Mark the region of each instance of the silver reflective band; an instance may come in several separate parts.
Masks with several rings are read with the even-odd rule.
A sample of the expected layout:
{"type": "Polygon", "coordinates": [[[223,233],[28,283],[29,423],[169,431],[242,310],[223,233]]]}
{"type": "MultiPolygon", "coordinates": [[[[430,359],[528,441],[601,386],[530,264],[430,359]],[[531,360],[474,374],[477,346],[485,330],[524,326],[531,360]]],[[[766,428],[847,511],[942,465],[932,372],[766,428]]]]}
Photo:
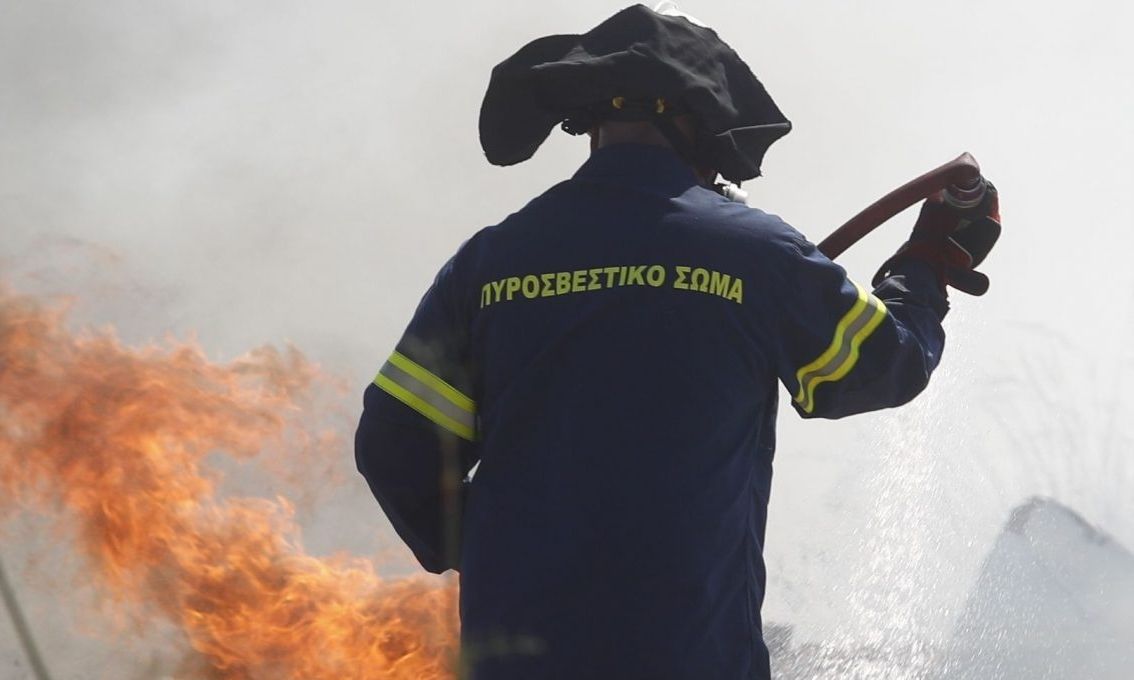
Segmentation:
{"type": "Polygon", "coordinates": [[[814,361],[797,371],[798,391],[794,399],[807,414],[814,410],[814,393],[817,386],[824,382],[841,380],[857,364],[861,343],[869,337],[886,316],[887,311],[883,302],[852,281],[858,294],[857,301],[837,325],[834,337],[829,347],[814,361]]]}
{"type": "Polygon", "coordinates": [[[423,367],[395,351],[388,362],[384,364],[374,381],[377,386],[444,429],[470,441],[475,439],[476,423],[476,413],[475,402],[423,367]]]}

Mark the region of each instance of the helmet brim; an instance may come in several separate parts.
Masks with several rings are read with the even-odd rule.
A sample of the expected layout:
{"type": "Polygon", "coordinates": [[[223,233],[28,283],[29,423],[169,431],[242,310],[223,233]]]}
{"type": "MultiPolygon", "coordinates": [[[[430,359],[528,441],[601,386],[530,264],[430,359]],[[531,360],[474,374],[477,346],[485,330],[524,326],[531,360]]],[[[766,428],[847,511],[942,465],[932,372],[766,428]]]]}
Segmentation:
{"type": "Polygon", "coordinates": [[[557,124],[612,98],[647,99],[662,97],[679,103],[698,120],[704,159],[729,181],[738,182],[758,176],[766,149],[792,127],[744,61],[710,29],[696,25],[683,18],[660,15],[639,4],[621,11],[587,33],[549,36],[533,41],[494,68],[480,113],[480,140],[488,160],[495,165],[513,165],[531,157],[557,124]]]}

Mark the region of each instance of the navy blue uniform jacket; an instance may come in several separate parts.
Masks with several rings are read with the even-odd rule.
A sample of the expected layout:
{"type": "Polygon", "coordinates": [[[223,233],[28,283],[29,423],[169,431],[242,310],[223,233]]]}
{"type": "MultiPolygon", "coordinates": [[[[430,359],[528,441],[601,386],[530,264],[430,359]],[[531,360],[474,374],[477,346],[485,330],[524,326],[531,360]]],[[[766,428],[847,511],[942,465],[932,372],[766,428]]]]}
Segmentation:
{"type": "Polygon", "coordinates": [[[762,555],[775,440],[778,380],[801,416],[830,418],[903,404],[924,389],[945,341],[940,324],[946,304],[928,269],[914,265],[872,291],[860,287],[796,231],[775,216],[727,200],[700,184],[676,155],[663,147],[619,145],[598,150],[576,173],[497,225],[478,232],[444,265],[391,357],[367,391],[356,443],[356,463],[398,533],[428,571],[459,570],[463,647],[473,680],[581,679],[767,679],[770,669],[759,617],[766,579],[762,555]],[[470,483],[456,484],[478,462],[470,483]]]}

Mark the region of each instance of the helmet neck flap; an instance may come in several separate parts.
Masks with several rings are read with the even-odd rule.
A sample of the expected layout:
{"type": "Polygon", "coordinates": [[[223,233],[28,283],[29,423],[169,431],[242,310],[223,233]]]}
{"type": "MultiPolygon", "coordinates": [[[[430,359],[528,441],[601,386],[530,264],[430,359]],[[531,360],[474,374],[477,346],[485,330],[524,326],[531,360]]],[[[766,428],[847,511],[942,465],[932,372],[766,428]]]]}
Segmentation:
{"type": "Polygon", "coordinates": [[[530,158],[557,124],[572,134],[581,134],[603,120],[635,120],[652,122],[688,162],[716,169],[724,178],[737,183],[758,176],[766,149],[790,130],[791,126],[746,64],[713,30],[669,7],[659,6],[659,13],[637,4],[618,13],[587,33],[549,36],[531,42],[494,69],[480,113],[480,138],[488,160],[495,165],[511,165],[530,158]],[[693,142],[678,131],[672,117],[683,114],[693,115],[699,132],[693,142]]]}

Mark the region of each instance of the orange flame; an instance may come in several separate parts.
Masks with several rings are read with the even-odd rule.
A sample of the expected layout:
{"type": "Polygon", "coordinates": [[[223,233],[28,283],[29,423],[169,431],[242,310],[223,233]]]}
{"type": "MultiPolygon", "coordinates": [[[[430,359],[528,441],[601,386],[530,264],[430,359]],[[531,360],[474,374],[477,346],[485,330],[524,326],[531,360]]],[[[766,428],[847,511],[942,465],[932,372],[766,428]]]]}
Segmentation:
{"type": "Polygon", "coordinates": [[[216,452],[250,458],[267,446],[286,448],[296,436],[303,447],[318,439],[290,427],[300,411],[298,404],[318,373],[298,352],[262,348],[224,366],[212,363],[191,343],[129,349],[107,331],[72,335],[63,327],[64,312],[0,289],[0,519],[23,507],[46,509],[61,505],[76,522],[79,548],[111,598],[147,616],[159,615],[179,626],[204,663],[200,676],[228,680],[353,678],[438,679],[456,676],[458,626],[453,586],[422,578],[384,581],[367,560],[343,557],[320,559],[304,554],[291,506],[285,499],[219,498],[216,488],[219,477],[202,459],[216,452]]]}

